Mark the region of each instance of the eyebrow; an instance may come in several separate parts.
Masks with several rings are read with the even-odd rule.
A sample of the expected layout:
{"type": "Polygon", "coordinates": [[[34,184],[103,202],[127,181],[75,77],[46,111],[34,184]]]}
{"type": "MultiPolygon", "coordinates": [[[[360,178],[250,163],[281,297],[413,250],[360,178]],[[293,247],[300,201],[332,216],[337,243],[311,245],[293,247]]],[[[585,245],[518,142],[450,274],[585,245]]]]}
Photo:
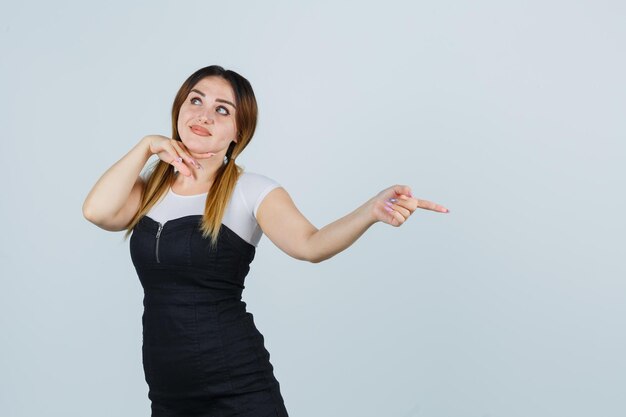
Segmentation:
{"type": "MultiPolygon", "coordinates": [[[[230,105],[234,108],[236,109],[236,107],[233,103],[229,101],[224,99],[216,98],[215,101],[220,102],[226,103],[230,105]]],[[[206,97],[206,95],[200,91],[196,89],[193,89],[189,92],[195,92],[203,97],[206,97]]]]}

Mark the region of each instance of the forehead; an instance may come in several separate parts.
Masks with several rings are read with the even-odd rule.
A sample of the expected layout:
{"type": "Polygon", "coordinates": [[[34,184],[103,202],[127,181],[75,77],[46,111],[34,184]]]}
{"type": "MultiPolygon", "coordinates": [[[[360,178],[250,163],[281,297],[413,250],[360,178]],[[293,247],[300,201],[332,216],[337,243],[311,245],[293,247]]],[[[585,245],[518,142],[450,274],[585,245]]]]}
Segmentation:
{"type": "Polygon", "coordinates": [[[234,93],[231,86],[229,82],[222,78],[217,76],[210,76],[204,78],[195,84],[193,88],[198,90],[207,95],[207,97],[224,99],[235,103],[235,98],[234,93]]]}

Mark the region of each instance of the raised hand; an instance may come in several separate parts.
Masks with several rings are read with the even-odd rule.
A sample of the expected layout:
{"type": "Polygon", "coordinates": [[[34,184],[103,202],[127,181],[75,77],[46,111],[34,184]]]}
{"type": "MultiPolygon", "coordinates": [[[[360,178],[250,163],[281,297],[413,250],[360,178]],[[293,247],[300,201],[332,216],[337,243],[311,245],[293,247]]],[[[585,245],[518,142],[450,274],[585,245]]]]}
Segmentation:
{"type": "Polygon", "coordinates": [[[410,187],[403,185],[395,185],[382,191],[371,200],[371,212],[374,219],[391,225],[397,227],[403,224],[418,208],[435,211],[448,214],[449,210],[443,206],[429,201],[413,197],[410,187]]]}
{"type": "MultiPolygon", "coordinates": [[[[156,154],[161,160],[174,166],[185,176],[191,176],[192,174],[186,163],[191,164],[197,168],[202,170],[202,167],[196,160],[191,157],[189,152],[182,142],[160,135],[148,135],[151,153],[156,154]]],[[[197,154],[197,158],[210,158],[216,154],[209,152],[197,154]]]]}

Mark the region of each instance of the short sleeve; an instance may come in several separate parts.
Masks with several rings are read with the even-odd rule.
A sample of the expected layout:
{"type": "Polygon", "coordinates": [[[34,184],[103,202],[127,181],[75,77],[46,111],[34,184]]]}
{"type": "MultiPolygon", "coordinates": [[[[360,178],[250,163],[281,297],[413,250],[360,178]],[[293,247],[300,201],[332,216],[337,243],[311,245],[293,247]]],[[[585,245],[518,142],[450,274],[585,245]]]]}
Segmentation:
{"type": "Polygon", "coordinates": [[[256,219],[257,212],[258,208],[263,200],[267,195],[270,192],[276,188],[280,187],[280,184],[276,181],[264,175],[248,172],[244,172],[243,176],[240,179],[245,202],[251,212],[251,215],[256,219]]]}
{"type": "Polygon", "coordinates": [[[253,213],[254,217],[256,218],[258,208],[263,200],[267,195],[270,192],[275,189],[280,187],[280,184],[272,180],[271,179],[272,183],[267,185],[259,195],[256,202],[254,206],[253,213]]]}
{"type": "Polygon", "coordinates": [[[150,176],[152,172],[152,169],[150,168],[146,168],[140,173],[140,177],[143,179],[144,183],[147,183],[148,179],[150,176]]]}

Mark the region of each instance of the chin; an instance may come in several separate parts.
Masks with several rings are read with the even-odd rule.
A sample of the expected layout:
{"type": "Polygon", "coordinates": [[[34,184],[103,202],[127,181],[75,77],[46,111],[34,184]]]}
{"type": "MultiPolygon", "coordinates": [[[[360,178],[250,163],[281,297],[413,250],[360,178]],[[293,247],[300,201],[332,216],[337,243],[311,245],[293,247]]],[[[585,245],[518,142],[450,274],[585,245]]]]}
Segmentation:
{"type": "Polygon", "coordinates": [[[205,144],[201,143],[196,139],[195,138],[191,139],[181,137],[181,140],[184,145],[189,151],[198,153],[211,152],[211,151],[210,147],[205,144]]]}

